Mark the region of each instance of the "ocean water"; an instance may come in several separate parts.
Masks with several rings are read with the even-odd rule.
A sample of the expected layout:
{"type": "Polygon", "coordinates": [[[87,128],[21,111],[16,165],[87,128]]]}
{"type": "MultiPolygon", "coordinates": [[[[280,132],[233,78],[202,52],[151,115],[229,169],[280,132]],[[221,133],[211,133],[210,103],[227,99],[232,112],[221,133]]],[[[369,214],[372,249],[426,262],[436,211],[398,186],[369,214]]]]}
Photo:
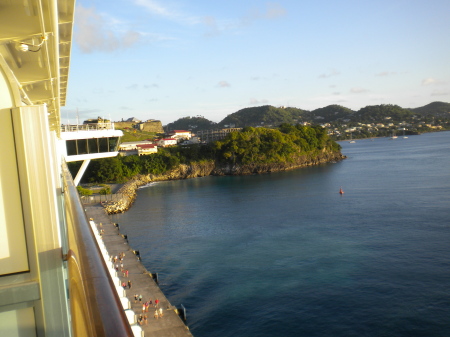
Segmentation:
{"type": "Polygon", "coordinates": [[[450,336],[450,131],[395,139],[359,140],[354,144],[342,141],[343,152],[348,158],[341,162],[281,173],[234,177],[211,177],[156,183],[139,190],[137,200],[129,212],[112,217],[128,236],[131,246],[139,250],[147,270],[158,273],[161,288],[174,306],[182,304],[187,308],[187,323],[195,336],[450,336]],[[341,196],[338,192],[341,185],[345,193],[341,196]]]}

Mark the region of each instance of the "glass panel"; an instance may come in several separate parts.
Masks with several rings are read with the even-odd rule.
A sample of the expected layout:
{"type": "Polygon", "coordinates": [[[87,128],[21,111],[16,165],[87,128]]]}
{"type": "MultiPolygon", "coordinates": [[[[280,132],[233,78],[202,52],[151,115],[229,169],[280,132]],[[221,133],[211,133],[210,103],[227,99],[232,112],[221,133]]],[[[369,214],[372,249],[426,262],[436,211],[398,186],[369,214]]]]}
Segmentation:
{"type": "Polygon", "coordinates": [[[110,138],[109,139],[109,151],[112,152],[117,151],[118,145],[118,137],[112,137],[110,138]]]}
{"type": "Polygon", "coordinates": [[[108,139],[106,138],[100,138],[98,139],[99,143],[99,152],[108,152],[108,139]]]}
{"type": "Polygon", "coordinates": [[[89,153],[97,153],[99,152],[97,138],[92,138],[94,139],[88,139],[88,147],[89,153]]]}
{"type": "MultiPolygon", "coordinates": [[[[24,225],[22,216],[23,212],[21,199],[16,152],[16,146],[18,151],[22,151],[24,148],[15,142],[10,109],[2,109],[0,112],[0,132],[3,146],[1,155],[0,166],[0,275],[28,271],[28,259],[24,229],[24,225]]],[[[10,336],[3,333],[2,326],[0,323],[0,336],[10,336]]]]}
{"type": "Polygon", "coordinates": [[[36,333],[35,318],[33,308],[30,307],[22,309],[4,312],[0,313],[0,324],[1,328],[2,336],[17,337],[35,337],[36,333]]]}
{"type": "Polygon", "coordinates": [[[87,148],[87,139],[81,139],[77,140],[78,149],[78,153],[79,155],[83,154],[87,154],[88,153],[87,148]]]}
{"type": "Polygon", "coordinates": [[[71,156],[72,155],[76,155],[77,153],[77,149],[76,140],[68,140],[66,141],[67,155],[71,156]]]}

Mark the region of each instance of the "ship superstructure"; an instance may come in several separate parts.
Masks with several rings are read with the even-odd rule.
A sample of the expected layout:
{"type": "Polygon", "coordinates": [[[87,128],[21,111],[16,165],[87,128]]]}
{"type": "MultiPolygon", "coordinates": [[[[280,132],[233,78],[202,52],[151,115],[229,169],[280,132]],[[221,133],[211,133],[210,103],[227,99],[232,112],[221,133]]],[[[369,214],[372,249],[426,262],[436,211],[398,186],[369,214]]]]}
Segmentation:
{"type": "Polygon", "coordinates": [[[131,330],[101,256],[92,236],[75,187],[81,176],[82,170],[74,183],[66,165],[66,161],[83,160],[83,170],[91,159],[115,156],[121,132],[114,129],[113,124],[94,129],[89,126],[61,125],[60,107],[65,105],[70,62],[75,2],[71,0],[0,0],[0,134],[2,146],[0,161],[0,336],[132,336],[131,330]]]}

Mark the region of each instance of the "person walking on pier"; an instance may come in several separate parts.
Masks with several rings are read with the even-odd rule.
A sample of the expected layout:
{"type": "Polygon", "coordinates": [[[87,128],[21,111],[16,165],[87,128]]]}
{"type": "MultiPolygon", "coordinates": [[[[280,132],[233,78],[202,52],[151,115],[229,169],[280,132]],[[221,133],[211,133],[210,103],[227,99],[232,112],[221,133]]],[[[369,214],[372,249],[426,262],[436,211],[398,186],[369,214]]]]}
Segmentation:
{"type": "Polygon", "coordinates": [[[162,319],[163,315],[163,310],[161,306],[159,309],[159,317],[161,317],[162,319]]]}
{"type": "Polygon", "coordinates": [[[155,299],[155,308],[158,308],[159,300],[157,299],[155,299]]]}
{"type": "Polygon", "coordinates": [[[140,295],[136,294],[134,295],[135,303],[137,303],[138,297],[140,295]]]}
{"type": "Polygon", "coordinates": [[[132,284],[131,280],[128,280],[128,288],[131,289],[132,285],[132,284]]]}
{"type": "Polygon", "coordinates": [[[158,310],[155,310],[154,317],[154,318],[158,319],[159,317],[158,310]]]}

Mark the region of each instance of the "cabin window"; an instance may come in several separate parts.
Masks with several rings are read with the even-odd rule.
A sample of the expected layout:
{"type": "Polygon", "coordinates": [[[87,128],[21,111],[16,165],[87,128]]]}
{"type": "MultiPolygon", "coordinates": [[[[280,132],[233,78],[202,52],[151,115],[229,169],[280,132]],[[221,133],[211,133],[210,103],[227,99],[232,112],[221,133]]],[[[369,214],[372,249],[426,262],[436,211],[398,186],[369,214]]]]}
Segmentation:
{"type": "Polygon", "coordinates": [[[94,139],[88,139],[88,147],[89,153],[97,153],[99,152],[98,145],[98,139],[96,138],[92,138],[94,139]]]}
{"type": "Polygon", "coordinates": [[[79,155],[86,154],[88,153],[87,140],[88,139],[79,139],[78,141],[77,139],[78,153],[79,155]]]}
{"type": "Polygon", "coordinates": [[[98,139],[99,143],[99,152],[108,152],[108,138],[100,138],[98,139]]]}

